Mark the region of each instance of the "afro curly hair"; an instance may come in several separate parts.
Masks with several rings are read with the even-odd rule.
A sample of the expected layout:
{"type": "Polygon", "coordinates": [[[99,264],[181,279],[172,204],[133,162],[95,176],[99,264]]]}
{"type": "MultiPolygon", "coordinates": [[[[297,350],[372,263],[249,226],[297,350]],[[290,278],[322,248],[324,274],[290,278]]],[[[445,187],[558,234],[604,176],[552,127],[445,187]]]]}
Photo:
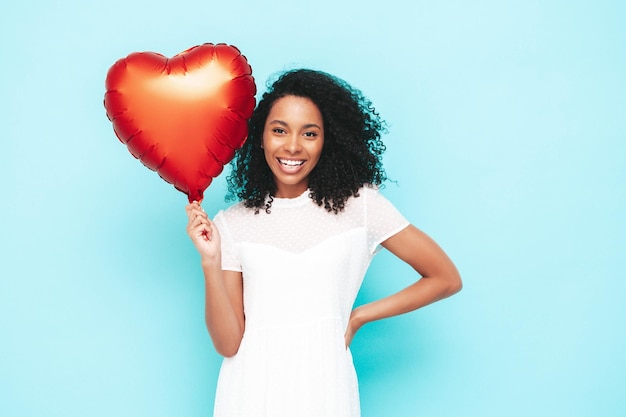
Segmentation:
{"type": "Polygon", "coordinates": [[[248,124],[248,138],[231,163],[232,171],[227,178],[228,189],[227,200],[244,202],[245,207],[255,208],[257,214],[261,208],[269,214],[276,188],[272,174],[266,162],[262,145],[264,127],[269,113],[274,103],[285,95],[309,98],[319,108],[324,124],[324,144],[321,157],[316,167],[311,171],[308,181],[309,197],[330,212],[338,213],[344,209],[346,201],[351,197],[359,197],[358,190],[366,184],[380,186],[387,178],[382,165],[382,155],[385,149],[380,134],[386,132],[386,125],[367,98],[361,92],[342,80],[324,72],[307,69],[297,69],[282,73],[263,95],[248,124]]]}

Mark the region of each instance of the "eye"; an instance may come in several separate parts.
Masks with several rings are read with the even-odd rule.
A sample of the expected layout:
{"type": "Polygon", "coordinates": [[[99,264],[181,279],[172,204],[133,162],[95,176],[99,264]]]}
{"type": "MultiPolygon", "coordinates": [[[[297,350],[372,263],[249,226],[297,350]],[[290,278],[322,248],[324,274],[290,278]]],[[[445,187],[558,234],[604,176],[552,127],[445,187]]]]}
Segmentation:
{"type": "Polygon", "coordinates": [[[285,134],[286,132],[283,128],[277,127],[276,127],[272,129],[272,132],[278,134],[285,134]]]}
{"type": "Polygon", "coordinates": [[[314,138],[318,136],[318,134],[317,132],[309,131],[304,133],[304,136],[308,138],[314,138]]]}

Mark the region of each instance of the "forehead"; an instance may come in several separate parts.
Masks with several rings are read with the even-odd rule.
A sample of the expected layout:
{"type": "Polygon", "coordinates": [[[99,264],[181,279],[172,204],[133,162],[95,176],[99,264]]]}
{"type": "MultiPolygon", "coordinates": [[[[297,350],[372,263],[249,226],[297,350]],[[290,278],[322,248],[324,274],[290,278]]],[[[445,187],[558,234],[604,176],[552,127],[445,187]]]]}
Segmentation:
{"type": "Polygon", "coordinates": [[[287,119],[292,119],[296,120],[303,119],[320,123],[322,120],[322,116],[316,104],[308,98],[290,95],[277,99],[273,104],[268,115],[268,122],[278,117],[280,120],[287,119]]]}

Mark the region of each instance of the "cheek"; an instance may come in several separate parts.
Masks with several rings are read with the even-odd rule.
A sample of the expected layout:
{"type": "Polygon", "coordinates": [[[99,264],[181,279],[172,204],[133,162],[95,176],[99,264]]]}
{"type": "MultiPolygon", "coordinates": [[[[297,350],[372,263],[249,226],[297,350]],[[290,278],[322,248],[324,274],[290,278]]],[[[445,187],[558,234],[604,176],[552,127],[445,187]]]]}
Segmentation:
{"type": "Polygon", "coordinates": [[[309,150],[312,155],[314,154],[319,161],[324,149],[324,143],[323,141],[319,141],[321,142],[316,143],[313,149],[309,150]]]}
{"type": "Polygon", "coordinates": [[[264,158],[265,160],[268,165],[270,164],[270,162],[272,159],[271,153],[268,151],[266,147],[263,148],[264,158]]]}
{"type": "Polygon", "coordinates": [[[263,136],[260,146],[264,154],[265,159],[268,160],[269,156],[270,158],[271,149],[272,147],[270,142],[264,137],[263,136]]]}

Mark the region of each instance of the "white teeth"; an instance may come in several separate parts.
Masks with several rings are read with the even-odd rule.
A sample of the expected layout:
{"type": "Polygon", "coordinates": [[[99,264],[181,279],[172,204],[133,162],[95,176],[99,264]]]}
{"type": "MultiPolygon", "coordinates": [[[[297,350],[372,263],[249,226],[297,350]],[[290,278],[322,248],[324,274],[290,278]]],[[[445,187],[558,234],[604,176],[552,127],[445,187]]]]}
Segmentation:
{"type": "Polygon", "coordinates": [[[289,166],[299,166],[303,164],[305,162],[301,160],[292,160],[282,159],[278,159],[279,162],[284,165],[289,166]]]}

